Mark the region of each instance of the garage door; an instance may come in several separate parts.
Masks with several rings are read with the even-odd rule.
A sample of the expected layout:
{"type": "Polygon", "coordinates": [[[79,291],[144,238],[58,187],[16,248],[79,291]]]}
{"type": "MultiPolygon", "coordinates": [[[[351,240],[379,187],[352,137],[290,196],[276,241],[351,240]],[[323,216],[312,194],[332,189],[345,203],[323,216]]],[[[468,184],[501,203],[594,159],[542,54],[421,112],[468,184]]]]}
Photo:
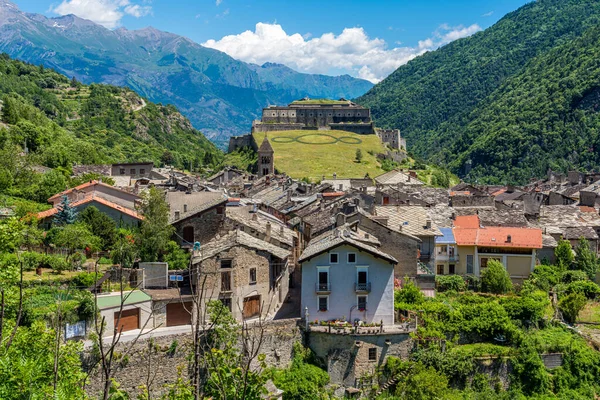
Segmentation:
{"type": "Polygon", "coordinates": [[[167,304],[167,313],[166,322],[168,327],[171,326],[187,325],[191,324],[191,315],[193,304],[192,302],[188,302],[182,303],[179,302],[175,303],[171,303],[167,304]]]}
{"type": "Polygon", "coordinates": [[[120,321],[119,318],[119,312],[115,312],[114,317],[114,323],[119,326],[117,327],[119,332],[128,331],[132,330],[139,329],[139,308],[134,308],[136,309],[124,310],[121,313],[120,321]]]}
{"type": "Polygon", "coordinates": [[[252,296],[244,299],[243,308],[243,318],[249,318],[260,315],[260,296],[252,296]]]}

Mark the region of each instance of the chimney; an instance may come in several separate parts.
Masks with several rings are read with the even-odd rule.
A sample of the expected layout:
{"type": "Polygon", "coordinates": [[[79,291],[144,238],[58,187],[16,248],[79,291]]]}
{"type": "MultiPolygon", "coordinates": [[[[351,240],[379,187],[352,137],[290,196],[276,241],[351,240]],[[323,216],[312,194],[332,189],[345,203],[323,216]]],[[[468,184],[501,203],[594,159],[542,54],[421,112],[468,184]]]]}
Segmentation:
{"type": "Polygon", "coordinates": [[[342,213],[338,213],[336,216],[336,227],[339,227],[345,225],[346,221],[346,215],[342,213]]]}
{"type": "Polygon", "coordinates": [[[325,201],[322,199],[321,199],[319,204],[320,206],[320,210],[324,210],[325,208],[325,201]]]}
{"type": "Polygon", "coordinates": [[[452,212],[451,217],[452,220],[455,220],[456,218],[456,213],[454,212],[452,212]]]}
{"type": "Polygon", "coordinates": [[[290,202],[292,197],[292,191],[293,190],[289,189],[287,191],[287,201],[290,202]]]}
{"type": "Polygon", "coordinates": [[[265,241],[269,242],[271,238],[271,223],[267,221],[266,225],[265,240],[265,241]]]}
{"type": "Polygon", "coordinates": [[[280,225],[280,235],[284,235],[284,226],[282,225],[280,225]]]}
{"type": "Polygon", "coordinates": [[[180,212],[179,210],[175,210],[174,214],[175,220],[178,220],[180,217],[180,212]]]}
{"type": "Polygon", "coordinates": [[[506,191],[506,193],[514,193],[515,189],[514,185],[508,185],[506,191]]]}
{"type": "Polygon", "coordinates": [[[512,237],[511,235],[507,235],[507,239],[506,241],[507,243],[511,243],[512,241],[512,237]]]}
{"type": "Polygon", "coordinates": [[[426,229],[431,229],[432,227],[432,221],[429,219],[427,219],[426,222],[426,229]]]}
{"type": "Polygon", "coordinates": [[[253,205],[252,212],[255,213],[257,212],[257,205],[255,202],[253,205]]]}
{"type": "Polygon", "coordinates": [[[188,206],[187,208],[187,204],[184,204],[183,207],[183,211],[184,213],[187,212],[188,206]]]}
{"type": "Polygon", "coordinates": [[[252,214],[252,219],[253,221],[257,221],[257,214],[256,212],[252,214]]]}

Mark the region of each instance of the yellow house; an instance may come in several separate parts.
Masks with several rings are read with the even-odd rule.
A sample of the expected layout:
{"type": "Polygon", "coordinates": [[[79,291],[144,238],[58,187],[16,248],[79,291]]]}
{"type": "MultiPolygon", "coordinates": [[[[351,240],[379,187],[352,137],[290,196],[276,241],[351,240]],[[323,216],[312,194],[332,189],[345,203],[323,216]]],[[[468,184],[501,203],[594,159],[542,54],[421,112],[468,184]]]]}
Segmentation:
{"type": "Polygon", "coordinates": [[[519,227],[481,227],[478,215],[468,216],[456,217],[453,230],[454,237],[460,256],[456,268],[456,273],[462,275],[474,275],[480,278],[482,271],[486,268],[489,261],[494,260],[500,261],[504,265],[512,280],[517,283],[527,279],[535,267],[536,263],[536,251],[542,248],[542,229],[519,227]]]}

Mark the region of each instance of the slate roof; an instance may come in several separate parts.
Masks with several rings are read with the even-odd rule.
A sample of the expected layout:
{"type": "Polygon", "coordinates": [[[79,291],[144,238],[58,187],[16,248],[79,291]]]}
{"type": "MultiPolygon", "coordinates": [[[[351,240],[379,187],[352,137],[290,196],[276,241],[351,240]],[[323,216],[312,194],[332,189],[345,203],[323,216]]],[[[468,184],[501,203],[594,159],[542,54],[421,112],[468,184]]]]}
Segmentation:
{"type": "Polygon", "coordinates": [[[400,184],[404,185],[421,186],[425,184],[416,178],[410,176],[410,175],[399,170],[392,170],[376,177],[375,176],[375,180],[378,184],[389,185],[395,185],[400,184]]]}
{"type": "Polygon", "coordinates": [[[346,226],[334,229],[312,240],[301,255],[298,261],[301,262],[314,257],[328,250],[344,244],[347,244],[370,253],[375,256],[388,260],[393,264],[397,264],[398,261],[392,256],[380,250],[373,246],[369,245],[357,240],[359,237],[346,224],[346,226]]]}
{"type": "Polygon", "coordinates": [[[167,192],[166,200],[170,208],[169,223],[174,223],[183,220],[220,204],[225,204],[227,201],[227,196],[221,192],[196,192],[188,193],[180,191],[174,192],[167,192]],[[175,211],[179,211],[180,215],[178,219],[175,218],[175,211]],[[187,205],[187,212],[184,212],[184,205],[187,205]]]}
{"type": "Polygon", "coordinates": [[[545,234],[543,234],[542,237],[542,246],[545,248],[555,248],[559,245],[558,244],[556,240],[553,236],[545,234]]]}
{"type": "Polygon", "coordinates": [[[375,206],[374,211],[374,215],[388,217],[388,227],[393,230],[401,232],[405,232],[411,235],[419,237],[424,236],[442,236],[441,232],[433,222],[428,215],[428,211],[425,207],[417,206],[375,206]],[[431,221],[431,229],[426,228],[427,219],[431,221]]]}
{"type": "MultiPolygon", "coordinates": [[[[125,207],[105,199],[105,198],[98,196],[92,194],[80,200],[76,201],[70,203],[71,207],[75,207],[92,202],[96,202],[102,204],[115,210],[139,220],[143,219],[142,215],[136,211],[125,207]]],[[[37,218],[41,220],[49,217],[55,215],[59,210],[55,207],[48,210],[44,211],[37,214],[37,218]]]]}
{"type": "Polygon", "coordinates": [[[200,254],[192,258],[192,263],[195,264],[218,254],[231,248],[239,245],[258,250],[266,251],[280,259],[284,259],[289,256],[290,256],[291,252],[252,236],[244,232],[237,230],[235,230],[221,237],[213,239],[201,247],[200,254]]]}
{"type": "Polygon", "coordinates": [[[258,150],[258,152],[269,152],[273,153],[274,151],[266,135],[265,136],[258,150]]]}
{"type": "Polygon", "coordinates": [[[600,227],[600,215],[596,212],[583,212],[579,207],[572,205],[557,205],[555,206],[545,206],[541,208],[539,217],[535,224],[540,227],[562,227],[560,228],[587,226],[600,227]]]}
{"type": "Polygon", "coordinates": [[[226,207],[226,217],[241,224],[264,234],[267,228],[267,223],[271,223],[271,237],[282,243],[288,244],[289,246],[293,246],[294,236],[295,238],[295,232],[282,224],[278,224],[275,222],[271,222],[261,216],[261,213],[257,213],[257,217],[255,221],[252,217],[254,213],[251,213],[252,208],[250,205],[245,207],[226,207]],[[283,228],[283,235],[281,232],[281,228],[283,228]]]}
{"type": "Polygon", "coordinates": [[[576,240],[582,237],[588,240],[595,240],[599,239],[597,232],[592,227],[586,226],[580,227],[569,227],[564,230],[564,238],[568,240],[576,240]]]}

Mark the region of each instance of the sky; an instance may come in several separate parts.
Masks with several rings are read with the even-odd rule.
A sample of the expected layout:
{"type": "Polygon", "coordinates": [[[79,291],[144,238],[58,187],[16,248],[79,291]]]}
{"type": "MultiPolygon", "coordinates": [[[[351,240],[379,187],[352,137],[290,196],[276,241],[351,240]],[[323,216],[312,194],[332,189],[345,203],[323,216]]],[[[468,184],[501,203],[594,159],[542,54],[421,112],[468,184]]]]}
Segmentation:
{"type": "Polygon", "coordinates": [[[505,14],[529,2],[524,0],[386,0],[382,1],[366,0],[303,0],[296,2],[284,0],[140,0],[13,0],[23,11],[39,13],[51,17],[71,13],[98,23],[110,29],[124,27],[131,30],[150,26],[187,37],[200,44],[223,51],[236,59],[261,65],[266,62],[281,63],[301,72],[335,75],[345,74],[377,82],[414,57],[460,38],[472,35],[494,24],[505,14]]]}

